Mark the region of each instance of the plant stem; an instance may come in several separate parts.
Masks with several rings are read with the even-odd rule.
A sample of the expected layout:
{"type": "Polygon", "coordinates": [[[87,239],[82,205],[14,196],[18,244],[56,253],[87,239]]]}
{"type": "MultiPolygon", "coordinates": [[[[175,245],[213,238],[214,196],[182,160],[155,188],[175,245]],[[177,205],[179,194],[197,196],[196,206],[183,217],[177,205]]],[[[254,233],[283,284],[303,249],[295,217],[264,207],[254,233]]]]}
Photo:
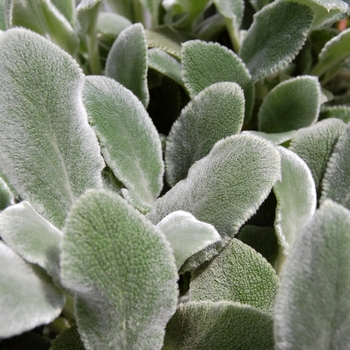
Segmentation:
{"type": "Polygon", "coordinates": [[[235,52],[238,54],[240,47],[240,42],[238,34],[238,29],[235,25],[235,18],[229,19],[231,18],[225,18],[225,22],[227,30],[229,35],[235,52]]]}
{"type": "Polygon", "coordinates": [[[66,293],[66,302],[64,307],[62,311],[62,315],[68,320],[73,323],[75,323],[76,322],[74,314],[74,297],[70,294],[66,293]]]}

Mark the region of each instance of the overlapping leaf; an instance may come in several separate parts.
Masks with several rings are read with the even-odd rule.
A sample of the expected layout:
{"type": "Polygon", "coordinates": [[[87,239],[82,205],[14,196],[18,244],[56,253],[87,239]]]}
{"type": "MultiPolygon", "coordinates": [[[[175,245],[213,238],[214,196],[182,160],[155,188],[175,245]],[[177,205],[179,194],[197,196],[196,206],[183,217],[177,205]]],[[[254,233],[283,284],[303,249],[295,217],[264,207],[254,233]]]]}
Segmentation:
{"type": "Polygon", "coordinates": [[[278,133],[268,133],[257,131],[251,130],[247,130],[249,131],[244,131],[241,133],[245,134],[249,134],[261,137],[266,140],[271,142],[271,143],[275,145],[279,145],[283,143],[291,140],[296,133],[296,131],[295,130],[278,133]]]}
{"type": "Polygon", "coordinates": [[[275,183],[273,190],[277,199],[277,203],[275,225],[275,230],[284,254],[288,254],[290,248],[303,227],[312,217],[315,213],[317,201],[316,188],[310,169],[302,159],[293,152],[279,145],[278,149],[281,157],[281,179],[275,183]]]}
{"type": "Polygon", "coordinates": [[[156,225],[165,235],[173,250],[178,270],[188,258],[193,255],[204,249],[210,245],[221,241],[221,237],[214,227],[207,223],[197,220],[192,214],[182,211],[177,211],[170,214],[163,219],[156,225]]]}
{"type": "Polygon", "coordinates": [[[344,105],[340,105],[338,106],[334,106],[328,107],[322,110],[320,114],[320,119],[332,118],[336,118],[344,121],[344,123],[349,123],[350,121],[350,107],[344,105]]]}
{"type": "Polygon", "coordinates": [[[46,270],[52,277],[58,277],[59,269],[59,263],[60,245],[62,237],[62,233],[49,222],[39,215],[27,201],[22,202],[11,206],[0,213],[0,230],[2,239],[6,242],[6,244],[27,261],[33,264],[37,264],[46,270]]]}
{"type": "Polygon", "coordinates": [[[243,91],[236,83],[224,82],[213,84],[201,91],[182,111],[180,116],[174,124],[170,132],[167,140],[166,153],[167,181],[173,186],[179,181],[186,177],[189,169],[196,161],[208,154],[216,142],[228,136],[239,133],[243,124],[245,103],[243,91]]]}
{"type": "Polygon", "coordinates": [[[42,269],[33,265],[27,263],[0,240],[0,307],[1,311],[0,316],[0,338],[5,338],[13,336],[41,325],[46,324],[54,320],[60,313],[65,301],[63,293],[56,287],[42,269]]]}
{"type": "Polygon", "coordinates": [[[181,57],[183,68],[183,79],[186,87],[190,93],[192,98],[209,86],[215,83],[222,82],[235,82],[243,89],[245,98],[245,116],[246,120],[250,118],[254,102],[254,88],[252,83],[250,74],[243,62],[237,55],[230,50],[216,43],[208,43],[196,40],[185,43],[182,50],[181,57]]]}
{"type": "Polygon", "coordinates": [[[247,66],[254,82],[262,79],[273,73],[280,71],[286,67],[296,56],[304,44],[313,21],[314,17],[313,11],[307,6],[291,1],[278,1],[266,6],[254,15],[254,21],[249,30],[242,44],[240,52],[240,56],[247,66]]]}
{"type": "Polygon", "coordinates": [[[271,315],[247,305],[243,305],[235,302],[223,301],[217,302],[204,301],[200,302],[191,302],[180,304],[177,311],[168,324],[164,341],[164,350],[181,349],[202,350],[233,349],[237,350],[258,349],[271,350],[274,348],[273,331],[273,320],[271,315]]]}
{"type": "Polygon", "coordinates": [[[156,201],[154,206],[148,215],[152,222],[157,223],[173,211],[182,210],[190,212],[199,220],[207,222],[215,226],[221,236],[234,235],[243,223],[253,214],[268,195],[273,185],[280,175],[279,154],[269,142],[251,135],[236,135],[217,142],[209,154],[201,160],[196,162],[189,170],[188,177],[177,184],[161,198],[156,201]]]}
{"type": "Polygon", "coordinates": [[[190,295],[192,301],[201,301],[210,300],[215,302],[223,300],[239,302],[243,304],[247,304],[259,309],[271,312],[273,308],[275,299],[278,289],[278,278],[272,266],[256,251],[239,240],[233,238],[218,255],[210,262],[206,263],[194,272],[190,287],[190,295]]]}
{"type": "Polygon", "coordinates": [[[321,105],[324,101],[323,96],[319,82],[315,77],[307,76],[301,76],[281,83],[271,90],[264,100],[260,108],[258,117],[259,119],[259,130],[268,133],[277,133],[286,132],[308,126],[312,124],[317,120],[321,105]]]}
{"type": "Polygon", "coordinates": [[[147,83],[147,46],[145,34],[142,24],[138,23],[128,27],[121,32],[111,48],[107,58],[105,72],[106,76],[114,79],[130,90],[139,98],[143,105],[147,107],[149,100],[149,95],[147,83]]]}
{"type": "Polygon", "coordinates": [[[76,62],[66,53],[39,35],[23,29],[10,29],[0,37],[0,76],[3,87],[0,91],[0,118],[1,122],[0,139],[0,161],[2,170],[21,197],[29,201],[37,211],[59,228],[63,226],[64,219],[72,204],[87,188],[102,187],[101,171],[104,165],[97,139],[87,120],[87,115],[81,101],[84,77],[76,62]]]}
{"type": "Polygon", "coordinates": [[[57,8],[68,20],[73,27],[75,24],[76,19],[75,16],[75,8],[76,2],[73,0],[51,0],[51,1],[57,8]]]}
{"type": "Polygon", "coordinates": [[[164,328],[175,310],[177,299],[177,275],[174,257],[164,235],[122,198],[118,195],[102,190],[90,190],[79,199],[68,217],[64,231],[61,260],[61,271],[62,283],[76,294],[76,316],[78,329],[86,349],[114,349],[119,348],[159,350],[163,344],[164,328]]]}
{"type": "Polygon", "coordinates": [[[131,196],[142,205],[150,206],[157,197],[162,187],[164,168],[160,141],[157,131],[142,104],[130,91],[115,81],[103,77],[86,77],[83,95],[84,104],[87,110],[90,121],[100,141],[101,150],[108,165],[120,181],[132,192],[131,196]]]}
{"type": "Polygon", "coordinates": [[[346,349],[350,343],[350,288],[349,283],[350,275],[350,259],[349,255],[350,243],[350,212],[340,205],[328,200],[321,205],[314,217],[304,229],[296,241],[285,266],[279,293],[277,297],[275,311],[275,331],[276,349],[286,350],[291,349],[313,349],[317,350],[336,349],[346,349]]]}

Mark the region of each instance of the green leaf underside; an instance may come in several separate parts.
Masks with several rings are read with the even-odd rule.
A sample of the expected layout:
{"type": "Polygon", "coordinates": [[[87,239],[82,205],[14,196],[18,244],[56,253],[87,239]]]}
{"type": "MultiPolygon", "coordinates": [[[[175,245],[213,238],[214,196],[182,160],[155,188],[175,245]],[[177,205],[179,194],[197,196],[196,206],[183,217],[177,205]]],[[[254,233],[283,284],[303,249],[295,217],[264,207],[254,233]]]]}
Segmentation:
{"type": "Polygon", "coordinates": [[[81,95],[84,77],[76,62],[66,53],[39,35],[23,29],[12,29],[0,36],[0,76],[3,88],[0,92],[0,118],[1,122],[0,139],[0,161],[3,172],[23,199],[28,200],[37,211],[59,228],[63,226],[64,219],[72,204],[87,188],[102,187],[101,171],[104,166],[96,136],[88,123],[86,112],[81,102],[81,95]]]}
{"type": "Polygon", "coordinates": [[[180,62],[170,55],[163,50],[155,48],[148,50],[148,67],[149,67],[163,74],[172,79],[182,86],[184,85],[182,79],[181,70],[182,72],[182,67],[180,62]]]}
{"type": "Polygon", "coordinates": [[[296,132],[295,130],[288,131],[279,133],[266,133],[258,131],[250,130],[248,131],[244,131],[241,133],[245,134],[249,134],[261,137],[266,140],[271,142],[271,143],[275,145],[279,145],[292,139],[296,132]]]}
{"type": "Polygon", "coordinates": [[[182,210],[192,213],[199,220],[212,224],[218,231],[222,237],[235,235],[242,224],[255,212],[270,192],[272,186],[279,177],[279,154],[270,143],[254,136],[242,135],[235,135],[217,142],[209,154],[191,167],[187,178],[178,183],[162,197],[156,201],[154,206],[148,216],[153,223],[157,223],[173,211],[182,210]]]}
{"type": "Polygon", "coordinates": [[[350,28],[341,32],[335,37],[328,41],[321,51],[319,55],[318,62],[312,69],[311,74],[320,76],[325,73],[330,69],[338,65],[343,61],[350,56],[350,52],[349,48],[350,44],[350,28]]]}
{"type": "Polygon", "coordinates": [[[97,26],[98,36],[107,36],[115,39],[122,31],[132,24],[128,19],[116,13],[104,12],[99,12],[97,20],[97,26]]]}
{"type": "Polygon", "coordinates": [[[65,301],[64,295],[55,287],[50,279],[43,270],[27,263],[1,241],[0,242],[0,307],[1,311],[0,316],[0,339],[17,335],[36,327],[53,321],[60,313],[65,301]]]}
{"type": "Polygon", "coordinates": [[[0,228],[1,236],[8,246],[14,250],[18,254],[27,261],[33,264],[37,264],[43,268],[53,277],[57,277],[59,273],[59,263],[60,245],[62,234],[59,230],[37,213],[27,201],[22,202],[11,206],[0,213],[0,228]]]}
{"type": "Polygon", "coordinates": [[[244,95],[242,90],[236,83],[226,82],[213,84],[201,91],[182,111],[180,116],[173,125],[167,140],[166,153],[165,158],[168,182],[173,186],[179,181],[186,177],[189,169],[195,162],[208,154],[216,142],[228,136],[239,133],[243,124],[244,114],[244,95]]]}
{"type": "Polygon", "coordinates": [[[294,152],[306,162],[312,173],[317,188],[319,189],[322,182],[325,170],[330,157],[334,149],[335,145],[346,126],[341,120],[335,119],[328,119],[319,122],[309,127],[300,129],[293,138],[290,144],[290,150],[294,152]]]}
{"type": "Polygon", "coordinates": [[[350,165],[348,161],[348,157],[350,150],[350,125],[348,124],[339,138],[334,148],[334,150],[327,164],[327,166],[322,184],[322,194],[321,201],[324,201],[327,197],[341,204],[350,210],[350,179],[349,175],[350,171],[350,165]]]}
{"type": "Polygon", "coordinates": [[[276,182],[273,188],[274,193],[277,199],[276,218],[274,223],[276,232],[278,238],[284,254],[288,254],[290,248],[304,225],[311,219],[315,212],[317,202],[316,187],[310,170],[306,163],[297,155],[293,152],[283,147],[278,146],[281,158],[281,167],[282,179],[276,182]]]}
{"type": "Polygon", "coordinates": [[[133,92],[138,97],[145,107],[147,107],[149,100],[149,95],[147,83],[147,46],[145,34],[143,26],[140,22],[124,29],[120,34],[114,43],[107,57],[105,72],[106,76],[114,79],[133,92]]]}
{"type": "Polygon", "coordinates": [[[85,350],[84,346],[80,338],[77,327],[78,326],[74,325],[72,327],[65,330],[60,333],[53,341],[50,350],[85,350]]]}
{"type": "Polygon", "coordinates": [[[240,50],[240,56],[245,63],[252,77],[253,83],[287,67],[299,52],[305,42],[314,17],[312,10],[308,6],[289,1],[279,1],[266,6],[254,15],[254,21],[247,33],[240,50]]]}
{"type": "Polygon", "coordinates": [[[163,350],[183,350],[187,349],[196,350],[202,350],[233,349],[237,350],[258,349],[271,350],[274,348],[273,331],[273,321],[271,315],[249,306],[227,301],[214,302],[208,301],[192,302],[180,304],[177,311],[168,324],[164,341],[164,346],[163,350]]]}
{"type": "Polygon", "coordinates": [[[103,190],[90,190],[82,196],[73,208],[66,222],[61,257],[61,273],[62,283],[76,294],[76,316],[79,332],[86,349],[160,349],[163,342],[164,329],[169,319],[175,311],[177,300],[176,268],[174,258],[165,236],[120,196],[103,190]]]}
{"type": "Polygon", "coordinates": [[[233,238],[218,255],[210,262],[206,263],[194,271],[190,286],[190,295],[191,301],[202,301],[209,300],[215,302],[223,300],[238,302],[249,305],[262,310],[272,312],[274,302],[278,289],[278,278],[275,271],[269,263],[258,253],[253,249],[239,240],[233,238]]]}
{"type": "Polygon", "coordinates": [[[169,242],[174,253],[177,267],[179,269],[188,258],[194,254],[197,253],[208,246],[217,242],[221,241],[221,237],[214,227],[207,223],[197,220],[192,214],[182,211],[177,211],[168,215],[157,224],[157,228],[163,232],[169,242]]]}
{"type": "Polygon", "coordinates": [[[145,30],[146,40],[147,38],[147,43],[150,48],[157,48],[161,49],[165,51],[169,54],[179,59],[181,58],[181,44],[186,41],[193,39],[193,35],[185,32],[178,31],[169,26],[161,26],[159,27],[145,30]]]}
{"type": "Polygon", "coordinates": [[[321,89],[317,78],[309,76],[301,76],[281,83],[271,90],[264,100],[260,108],[258,116],[259,130],[268,133],[277,133],[286,132],[308,126],[312,124],[317,120],[321,103],[323,102],[321,89]]]}
{"type": "Polygon", "coordinates": [[[275,307],[275,331],[276,349],[313,349],[317,350],[336,349],[346,349],[350,342],[350,301],[349,297],[350,287],[348,282],[350,277],[350,258],[349,254],[350,244],[350,212],[340,205],[327,199],[321,206],[312,220],[304,229],[295,244],[286,263],[280,288],[275,307]]]}
{"type": "Polygon", "coordinates": [[[328,25],[328,26],[332,24],[336,21],[340,19],[339,15],[347,12],[348,8],[348,4],[344,1],[340,0],[294,0],[297,2],[306,5],[311,8],[314,13],[315,13],[315,17],[312,25],[312,29],[318,29],[328,25]]]}
{"type": "Polygon", "coordinates": [[[341,106],[336,106],[328,107],[321,111],[320,115],[320,119],[332,118],[336,118],[341,120],[345,123],[349,123],[350,121],[350,107],[346,106],[343,106],[339,105],[341,106]]]}
{"type": "Polygon", "coordinates": [[[245,119],[249,120],[254,104],[254,87],[252,83],[250,74],[242,60],[232,51],[216,43],[208,43],[198,40],[185,43],[182,48],[181,57],[183,68],[183,78],[185,85],[189,92],[192,98],[209,86],[215,83],[222,82],[235,82],[243,89],[245,97],[245,119]]]}
{"type": "Polygon", "coordinates": [[[163,185],[163,176],[164,168],[160,141],[157,131],[142,104],[131,92],[120,84],[109,78],[98,76],[86,77],[83,93],[83,100],[88,114],[89,120],[99,139],[101,150],[106,162],[116,176],[134,195],[141,203],[149,207],[157,197],[163,185]]]}

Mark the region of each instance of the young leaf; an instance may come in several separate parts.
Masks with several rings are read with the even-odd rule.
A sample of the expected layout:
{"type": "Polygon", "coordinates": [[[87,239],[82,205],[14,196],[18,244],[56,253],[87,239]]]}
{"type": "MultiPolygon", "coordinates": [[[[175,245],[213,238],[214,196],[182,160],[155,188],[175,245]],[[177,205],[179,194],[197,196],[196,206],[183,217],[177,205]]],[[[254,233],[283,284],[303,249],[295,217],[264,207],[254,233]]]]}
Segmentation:
{"type": "Polygon", "coordinates": [[[197,219],[214,225],[222,237],[233,236],[247,219],[254,214],[269,193],[273,185],[280,175],[280,161],[278,152],[270,143],[254,136],[246,135],[234,135],[217,142],[209,154],[201,160],[196,162],[190,169],[187,178],[178,183],[162,197],[156,201],[154,206],[148,215],[152,222],[157,223],[173,211],[182,210],[192,213],[197,219]]]}
{"type": "Polygon", "coordinates": [[[244,95],[242,90],[236,83],[226,82],[212,84],[199,93],[182,111],[180,116],[174,124],[168,136],[165,157],[168,183],[173,186],[179,181],[186,177],[189,169],[195,162],[208,154],[216,142],[228,136],[239,133],[243,124],[244,114],[244,95]]]}
{"type": "Polygon", "coordinates": [[[164,168],[160,141],[157,131],[142,104],[129,90],[111,79],[99,76],[91,76],[86,78],[83,93],[83,101],[87,111],[89,119],[100,141],[101,151],[108,165],[112,170],[117,178],[133,193],[140,203],[150,207],[159,194],[163,184],[163,176],[164,168]]]}
{"type": "Polygon", "coordinates": [[[305,42],[313,21],[314,17],[313,11],[307,6],[291,1],[278,1],[266,6],[254,15],[254,21],[249,30],[242,44],[240,52],[240,56],[246,64],[254,82],[262,79],[273,73],[280,71],[288,66],[299,52],[305,42]]]}
{"type": "Polygon", "coordinates": [[[212,244],[216,243],[221,240],[221,237],[214,227],[210,224],[199,221],[192,214],[182,211],[177,211],[168,215],[155,226],[164,233],[174,252],[177,268],[179,269],[188,258],[212,244]]]}
{"type": "Polygon", "coordinates": [[[97,30],[99,39],[109,39],[114,41],[119,34],[125,29],[133,24],[128,19],[116,13],[106,12],[99,12],[97,20],[97,30]]]}
{"type": "Polygon", "coordinates": [[[275,271],[269,263],[258,253],[253,249],[237,239],[233,238],[218,255],[210,262],[204,264],[194,271],[190,286],[190,296],[192,301],[201,301],[210,300],[215,302],[223,300],[239,302],[243,304],[247,304],[261,310],[272,312],[274,302],[278,289],[278,278],[275,271]]]}
{"type": "Polygon", "coordinates": [[[310,74],[320,76],[329,70],[336,66],[340,66],[340,63],[350,56],[350,52],[349,48],[350,44],[350,28],[341,32],[335,37],[328,41],[321,51],[319,55],[317,64],[313,68],[310,74]]]}
{"type": "Polygon", "coordinates": [[[209,301],[203,301],[201,302],[189,302],[180,304],[174,316],[172,317],[167,326],[163,350],[181,349],[202,350],[233,349],[238,350],[257,349],[274,350],[273,329],[273,320],[271,314],[256,309],[250,306],[228,301],[213,302],[209,301]]]}
{"type": "Polygon", "coordinates": [[[176,267],[173,255],[165,236],[120,196],[103,190],[89,190],[77,201],[68,217],[64,231],[61,260],[61,271],[62,283],[76,294],[76,317],[79,332],[86,349],[161,349],[166,324],[175,311],[177,300],[176,267]]]}
{"type": "Polygon", "coordinates": [[[24,201],[9,207],[0,213],[0,230],[2,239],[6,242],[6,244],[27,261],[33,264],[37,264],[43,268],[53,277],[58,277],[59,271],[59,263],[60,245],[62,237],[62,233],[55,227],[36,212],[28,202],[24,201]]]}
{"type": "Polygon", "coordinates": [[[0,307],[1,311],[0,316],[0,339],[10,337],[44,324],[51,322],[60,314],[65,301],[64,295],[52,282],[42,269],[33,265],[28,264],[1,241],[0,242],[0,307]]]}
{"type": "Polygon", "coordinates": [[[70,56],[41,36],[24,29],[10,29],[0,37],[0,76],[3,87],[0,91],[0,161],[3,172],[22,198],[29,201],[36,210],[58,228],[62,227],[66,215],[75,199],[88,188],[102,187],[101,171],[104,165],[97,139],[87,120],[87,115],[81,101],[84,77],[78,65],[70,56]]]}
{"type": "Polygon", "coordinates": [[[350,301],[349,296],[350,260],[349,252],[350,246],[350,212],[337,203],[327,200],[321,206],[313,218],[303,230],[294,245],[283,270],[283,276],[275,307],[275,331],[276,349],[318,349],[346,349],[350,341],[350,301]]]}
{"type": "Polygon", "coordinates": [[[144,29],[141,23],[137,23],[124,29],[120,34],[114,43],[107,57],[105,72],[106,76],[114,79],[133,92],[138,97],[145,107],[147,107],[149,100],[149,95],[147,83],[147,44],[144,29]]]}
{"type": "Polygon", "coordinates": [[[336,144],[346,125],[341,120],[333,119],[328,119],[319,122],[309,127],[300,129],[295,135],[291,141],[289,149],[295,153],[306,162],[312,173],[315,182],[316,188],[319,188],[321,184],[327,164],[336,144]]]}
{"type": "Polygon", "coordinates": [[[222,82],[235,82],[243,89],[245,97],[245,120],[249,119],[251,114],[254,102],[254,89],[249,72],[240,58],[229,49],[216,43],[208,43],[197,40],[184,43],[181,55],[183,70],[183,79],[186,87],[190,93],[191,99],[207,87],[215,83],[222,82]]]}
{"type": "Polygon", "coordinates": [[[348,155],[350,151],[350,125],[348,124],[340,136],[332,154],[327,164],[327,166],[322,184],[322,194],[321,201],[324,201],[327,197],[341,204],[350,210],[350,195],[349,197],[350,180],[349,176],[350,170],[350,165],[348,161],[348,155]]]}
{"type": "Polygon", "coordinates": [[[80,338],[77,327],[78,326],[74,325],[72,327],[65,330],[60,333],[53,341],[50,350],[85,350],[84,346],[80,338]]]}
{"type": "Polygon", "coordinates": [[[164,51],[160,49],[155,48],[148,50],[148,67],[154,69],[172,79],[182,86],[184,85],[181,74],[182,68],[181,63],[173,57],[168,54],[164,51]]]}
{"type": "Polygon", "coordinates": [[[315,212],[317,202],[316,187],[310,170],[306,163],[297,155],[293,152],[283,147],[279,146],[277,148],[280,153],[281,159],[281,180],[277,181],[273,188],[274,193],[277,199],[277,203],[275,224],[275,230],[284,254],[287,255],[295,239],[299,234],[303,226],[311,219],[315,212]]]}
{"type": "Polygon", "coordinates": [[[259,130],[268,133],[279,133],[294,130],[311,125],[317,120],[320,109],[320,106],[323,102],[323,97],[320,85],[316,77],[309,76],[302,76],[282,82],[272,89],[263,101],[258,114],[259,124],[259,130]]]}

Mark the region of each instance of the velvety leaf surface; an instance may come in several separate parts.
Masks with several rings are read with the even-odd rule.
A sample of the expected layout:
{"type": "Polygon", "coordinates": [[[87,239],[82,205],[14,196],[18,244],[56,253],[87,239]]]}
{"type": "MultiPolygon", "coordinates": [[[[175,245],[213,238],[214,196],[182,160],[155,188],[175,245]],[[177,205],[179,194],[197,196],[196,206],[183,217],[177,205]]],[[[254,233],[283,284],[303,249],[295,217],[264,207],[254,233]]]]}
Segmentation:
{"type": "Polygon", "coordinates": [[[0,240],[0,307],[1,311],[0,316],[0,339],[10,337],[44,324],[51,322],[60,314],[65,302],[64,294],[58,288],[54,286],[50,278],[45,274],[43,270],[33,265],[27,263],[0,240]]]}
{"type": "Polygon", "coordinates": [[[174,253],[174,254],[178,270],[189,257],[207,247],[221,240],[221,236],[212,225],[198,220],[191,214],[183,211],[177,211],[168,215],[155,226],[163,232],[169,242],[174,253]]]}
{"type": "Polygon", "coordinates": [[[319,189],[330,157],[339,138],[346,126],[341,120],[335,119],[328,119],[319,122],[309,127],[300,129],[295,135],[291,141],[289,149],[294,152],[305,161],[311,171],[317,188],[319,189]]]}
{"type": "Polygon", "coordinates": [[[80,338],[76,324],[71,327],[63,331],[54,339],[50,348],[50,350],[85,350],[85,348],[80,338]]]}
{"type": "Polygon", "coordinates": [[[264,78],[271,74],[283,70],[293,60],[300,50],[305,42],[313,21],[314,15],[311,9],[305,5],[290,1],[278,1],[266,6],[254,15],[254,21],[249,29],[241,47],[240,56],[246,64],[254,82],[264,78]]]}
{"type": "Polygon", "coordinates": [[[208,43],[197,40],[183,43],[181,57],[183,68],[183,78],[185,85],[189,92],[192,98],[207,87],[215,83],[222,82],[235,82],[243,89],[245,97],[245,116],[247,120],[250,117],[254,102],[254,88],[252,83],[250,74],[242,60],[232,51],[216,43],[208,43]]]}
{"type": "Polygon", "coordinates": [[[166,324],[175,311],[177,300],[176,267],[173,255],[165,236],[120,196],[103,190],[90,190],[79,199],[73,208],[66,222],[61,257],[61,271],[62,283],[76,294],[76,316],[78,329],[86,349],[161,349],[166,324]]]}
{"type": "Polygon", "coordinates": [[[308,349],[312,350],[341,349],[347,349],[350,343],[350,300],[349,296],[350,290],[349,280],[350,276],[350,212],[340,205],[327,199],[321,206],[312,220],[303,230],[294,245],[285,266],[279,293],[277,297],[275,311],[275,331],[276,349],[308,349]]]}
{"type": "Polygon", "coordinates": [[[57,277],[59,273],[59,263],[60,245],[62,237],[62,233],[48,221],[38,214],[28,202],[24,201],[17,204],[10,206],[0,213],[0,230],[2,239],[6,242],[6,244],[27,261],[33,264],[37,264],[46,270],[52,277],[57,277]]]}
{"type": "Polygon", "coordinates": [[[133,92],[140,100],[144,106],[147,106],[149,101],[149,95],[147,83],[147,46],[145,34],[143,26],[140,22],[128,27],[121,32],[111,48],[107,58],[105,72],[106,76],[114,79],[133,92]]]}
{"type": "Polygon", "coordinates": [[[327,166],[322,184],[322,194],[321,201],[324,201],[327,197],[341,204],[350,210],[350,176],[349,178],[350,170],[350,165],[348,161],[348,157],[350,150],[350,125],[348,124],[340,136],[334,148],[334,150],[327,164],[327,166]]]}
{"type": "Polygon", "coordinates": [[[250,130],[248,131],[243,131],[242,134],[249,134],[261,137],[266,140],[271,142],[271,143],[275,145],[279,145],[292,139],[296,132],[295,130],[278,133],[267,133],[258,131],[250,130]]]}
{"type": "Polygon", "coordinates": [[[350,52],[349,48],[350,44],[350,28],[341,32],[335,37],[328,41],[321,51],[319,55],[317,64],[312,68],[311,74],[320,76],[330,69],[338,65],[348,57],[350,56],[350,52]]]}
{"type": "Polygon", "coordinates": [[[128,19],[116,13],[106,12],[99,12],[97,20],[97,29],[99,37],[114,39],[125,29],[133,24],[128,19]]]}
{"type": "Polygon", "coordinates": [[[279,178],[280,164],[279,154],[271,144],[264,140],[250,135],[234,135],[216,143],[210,153],[191,167],[187,178],[178,183],[162,197],[156,201],[154,206],[148,215],[150,220],[155,224],[173,211],[182,210],[192,213],[197,219],[214,225],[222,237],[234,235],[240,227],[250,216],[254,214],[269,193],[275,181],[279,178]]]}
{"type": "Polygon", "coordinates": [[[165,157],[168,184],[173,185],[186,177],[189,169],[195,162],[208,154],[216,142],[228,136],[239,133],[243,124],[245,99],[243,91],[236,83],[226,82],[213,84],[201,91],[182,111],[180,116],[173,125],[168,137],[167,142],[165,157]]]}
{"type": "MultiPolygon", "coordinates": [[[[77,7],[77,16],[79,24],[79,32],[84,34],[88,32],[94,27],[95,27],[97,19],[98,14],[99,6],[102,0],[81,0],[78,6],[77,7]]],[[[94,34],[91,31],[90,34],[94,34]]]]}
{"type": "Polygon", "coordinates": [[[349,123],[350,121],[350,107],[339,105],[341,106],[336,106],[328,107],[321,111],[320,115],[320,119],[332,118],[336,118],[341,120],[345,123],[349,123]]]}
{"type": "Polygon", "coordinates": [[[163,176],[164,168],[160,141],[157,131],[142,104],[130,91],[118,83],[105,77],[90,76],[86,78],[83,94],[83,101],[88,114],[89,120],[99,139],[102,153],[108,165],[112,170],[117,178],[133,193],[141,204],[150,206],[157,197],[163,185],[163,176]]]}
{"type": "Polygon", "coordinates": [[[75,15],[75,8],[76,2],[73,0],[51,0],[51,1],[57,8],[68,20],[73,27],[74,25],[76,20],[75,15]]]}
{"type": "Polygon", "coordinates": [[[278,146],[281,158],[281,168],[282,178],[276,182],[273,188],[274,193],[277,199],[276,218],[274,223],[276,232],[278,238],[284,254],[288,254],[290,248],[304,225],[311,219],[315,212],[317,203],[316,187],[310,170],[306,163],[297,155],[293,152],[283,147],[278,146]]]}
{"type": "Polygon", "coordinates": [[[317,78],[309,76],[301,76],[296,78],[290,79],[281,83],[271,90],[264,100],[260,108],[258,116],[259,130],[268,133],[277,133],[286,132],[308,126],[312,124],[317,120],[320,109],[320,106],[323,102],[323,97],[320,85],[317,78]]]}
{"type": "Polygon", "coordinates": [[[279,246],[275,231],[272,227],[262,227],[251,225],[244,225],[238,234],[237,238],[247,245],[251,247],[259,253],[274,267],[278,256],[279,246]]]}
{"type": "Polygon", "coordinates": [[[182,67],[180,62],[170,55],[163,50],[155,48],[148,50],[148,66],[153,69],[167,76],[175,81],[179,84],[183,86],[182,75],[181,76],[182,67]]]}
{"type": "Polygon", "coordinates": [[[213,1],[219,13],[220,13],[226,18],[236,21],[237,26],[239,26],[240,25],[243,18],[244,8],[244,1],[240,0],[241,1],[229,0],[215,0],[213,1]]]}
{"type": "Polygon", "coordinates": [[[235,302],[222,301],[218,302],[204,301],[202,302],[190,302],[180,304],[175,314],[171,319],[167,326],[163,350],[202,350],[233,349],[237,350],[258,349],[270,350],[274,349],[273,330],[273,320],[271,315],[247,305],[243,305],[235,302]]]}
{"type": "Polygon", "coordinates": [[[192,301],[203,301],[207,300],[216,301],[226,300],[239,302],[243,304],[247,304],[259,309],[272,312],[275,298],[278,290],[278,278],[275,271],[269,263],[258,253],[253,249],[239,240],[233,238],[218,255],[210,262],[206,263],[194,271],[190,286],[190,297],[192,301]]]}
{"type": "Polygon", "coordinates": [[[63,225],[64,219],[72,204],[87,188],[102,187],[101,171],[104,165],[97,139],[87,120],[87,115],[81,101],[84,77],[77,63],[66,53],[39,35],[23,29],[12,29],[0,36],[0,79],[3,87],[0,91],[0,161],[2,170],[22,198],[29,201],[38,212],[60,229],[63,225]]]}

